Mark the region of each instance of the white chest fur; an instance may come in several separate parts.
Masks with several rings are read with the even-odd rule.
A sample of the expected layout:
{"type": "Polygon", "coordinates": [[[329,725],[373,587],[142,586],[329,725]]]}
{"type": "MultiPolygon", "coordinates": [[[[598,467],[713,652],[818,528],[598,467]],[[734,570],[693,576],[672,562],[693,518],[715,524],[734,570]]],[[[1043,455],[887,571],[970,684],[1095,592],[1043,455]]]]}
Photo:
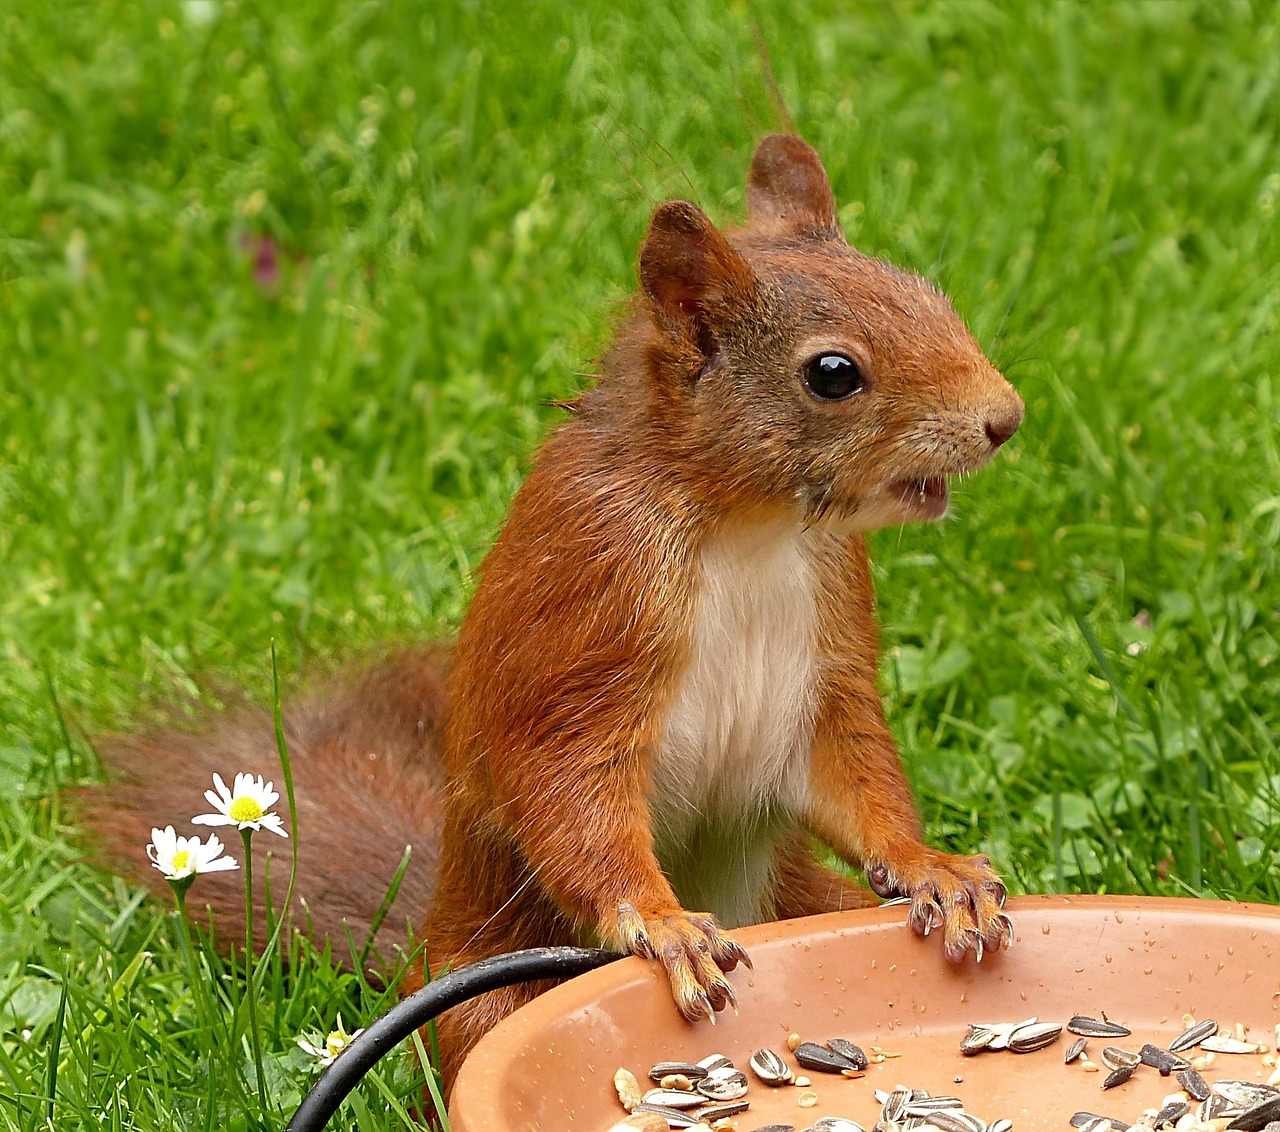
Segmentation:
{"type": "Polygon", "coordinates": [[[814,713],[816,610],[811,545],[815,536],[790,523],[738,529],[709,543],[702,552],[700,585],[692,629],[691,654],[670,710],[654,772],[651,809],[658,856],[682,903],[689,910],[715,912],[728,927],[757,921],[761,897],[768,883],[776,838],[803,806],[814,713]]]}

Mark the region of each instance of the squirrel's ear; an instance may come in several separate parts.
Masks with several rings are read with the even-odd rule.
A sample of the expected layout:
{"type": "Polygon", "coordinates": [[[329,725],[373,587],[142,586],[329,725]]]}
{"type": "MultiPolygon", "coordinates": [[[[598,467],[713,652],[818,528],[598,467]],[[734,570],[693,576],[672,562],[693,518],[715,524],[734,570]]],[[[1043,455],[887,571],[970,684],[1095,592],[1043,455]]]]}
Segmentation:
{"type": "Polygon", "coordinates": [[[741,307],[749,302],[756,282],[748,264],[699,208],[690,203],[678,200],[661,203],[655,210],[639,256],[639,276],[644,291],[667,320],[690,330],[705,354],[715,339],[709,324],[714,307],[726,305],[741,307]]]}
{"type": "Polygon", "coordinates": [[[750,168],[747,187],[749,223],[756,230],[825,239],[843,239],[836,217],[834,196],[826,172],[816,151],[797,135],[775,134],[764,137],[757,146],[750,168]]]}

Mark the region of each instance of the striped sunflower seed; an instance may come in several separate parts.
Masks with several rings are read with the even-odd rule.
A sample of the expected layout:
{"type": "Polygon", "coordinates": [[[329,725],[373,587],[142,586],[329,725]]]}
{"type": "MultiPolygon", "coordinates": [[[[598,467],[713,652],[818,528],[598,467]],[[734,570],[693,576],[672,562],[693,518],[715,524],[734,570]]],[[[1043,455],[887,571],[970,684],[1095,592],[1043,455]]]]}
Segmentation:
{"type": "Polygon", "coordinates": [[[1087,1016],[1077,1015],[1071,1018],[1065,1026],[1069,1031],[1078,1035],[1088,1037],[1123,1037],[1130,1036],[1131,1030],[1124,1026],[1107,1020],[1095,1019],[1087,1016]]]}
{"type": "Polygon", "coordinates": [[[1218,1023],[1210,1018],[1191,1026],[1171,1041],[1166,1048],[1175,1053],[1194,1047],[1199,1044],[1205,1039],[1214,1035],[1218,1028],[1218,1023]]]}
{"type": "Polygon", "coordinates": [[[1115,1046],[1106,1046],[1101,1053],[1101,1059],[1108,1068],[1114,1070],[1124,1067],[1135,1068],[1141,1063],[1140,1055],[1131,1051],[1115,1046]]]}
{"type": "Polygon", "coordinates": [[[1134,1065],[1122,1065],[1113,1069],[1112,1071],[1103,1082],[1102,1087],[1104,1090],[1113,1088],[1128,1081],[1133,1075],[1135,1067],[1134,1065]]]}
{"type": "Polygon", "coordinates": [[[1046,1023],[1024,1023],[1016,1028],[1008,1035],[1007,1048],[1014,1053],[1029,1053],[1046,1047],[1056,1041],[1062,1033],[1063,1028],[1060,1024],[1046,1023]]]}
{"type": "Polygon", "coordinates": [[[1210,1087],[1201,1074],[1194,1069],[1188,1068],[1177,1073],[1176,1080],[1182,1088],[1194,1101],[1205,1101],[1210,1095],[1210,1087]]]}
{"type": "Polygon", "coordinates": [[[751,1069],[762,1082],[772,1087],[776,1087],[789,1084],[794,1080],[794,1073],[779,1054],[770,1049],[765,1048],[756,1051],[752,1056],[749,1063],[751,1069]]]}

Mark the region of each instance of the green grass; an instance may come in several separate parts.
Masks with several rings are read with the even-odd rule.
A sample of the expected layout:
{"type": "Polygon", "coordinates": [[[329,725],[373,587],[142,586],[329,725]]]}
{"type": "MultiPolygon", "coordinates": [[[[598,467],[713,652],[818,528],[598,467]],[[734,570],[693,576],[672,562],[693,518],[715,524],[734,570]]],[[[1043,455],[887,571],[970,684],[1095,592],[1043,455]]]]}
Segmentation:
{"type": "MultiPolygon", "coordinates": [[[[1006,456],[965,486],[949,522],[875,537],[886,654],[884,692],[935,842],[990,852],[1015,891],[1127,891],[1280,900],[1280,389],[1280,78],[1275,4],[840,4],[514,5],[375,3],[53,4],[14,0],[0,14],[0,875],[0,1130],[42,1128],[51,1101],[56,1128],[255,1128],[243,1045],[200,1025],[167,912],[83,862],[52,787],[93,772],[88,736],[215,683],[270,698],[269,640],[277,638],[286,674],[384,640],[447,633],[557,399],[579,388],[618,300],[632,288],[634,253],[653,200],[690,195],[719,219],[739,218],[752,139],[778,125],[756,44],[757,24],[797,126],[824,154],[854,243],[938,279],[1027,400],[1027,423],[1006,456]],[[252,250],[265,237],[278,249],[279,281],[255,283],[252,250]]],[[[274,965],[263,992],[263,1036],[275,1103],[288,1108],[309,1080],[292,1041],[300,1030],[361,1025],[386,1003],[311,956],[291,978],[274,965]]],[[[345,1118],[361,1130],[408,1126],[371,1085],[345,1118]]],[[[387,1065],[388,1089],[415,1093],[408,1069],[387,1065]]]]}

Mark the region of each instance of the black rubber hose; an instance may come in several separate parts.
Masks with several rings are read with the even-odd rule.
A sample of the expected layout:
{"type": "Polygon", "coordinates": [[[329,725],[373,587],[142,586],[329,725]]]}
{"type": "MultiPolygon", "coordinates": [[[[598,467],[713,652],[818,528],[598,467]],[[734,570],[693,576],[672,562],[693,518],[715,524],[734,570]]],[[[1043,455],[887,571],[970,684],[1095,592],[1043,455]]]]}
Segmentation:
{"type": "Polygon", "coordinates": [[[445,1011],[480,994],[527,981],[569,978],[606,965],[623,956],[606,950],[569,947],[546,947],[515,952],[482,960],[439,977],[401,1001],[367,1027],[324,1072],[296,1110],[285,1132],[320,1132],[361,1078],[384,1056],[415,1031],[445,1011]]]}

